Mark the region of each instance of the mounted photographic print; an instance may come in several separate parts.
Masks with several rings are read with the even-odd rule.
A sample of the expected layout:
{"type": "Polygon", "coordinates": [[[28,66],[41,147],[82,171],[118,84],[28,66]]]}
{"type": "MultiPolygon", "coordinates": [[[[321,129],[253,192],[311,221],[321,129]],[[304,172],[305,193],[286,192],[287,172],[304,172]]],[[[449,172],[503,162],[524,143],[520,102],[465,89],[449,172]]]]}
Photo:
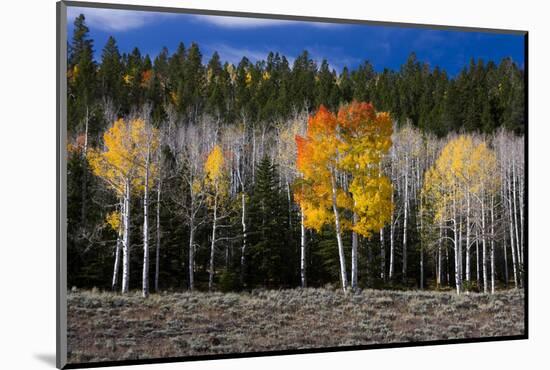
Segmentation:
{"type": "Polygon", "coordinates": [[[75,2],[58,2],[58,364],[59,368],[68,368],[380,348],[527,338],[528,237],[527,232],[527,32],[320,18],[75,2]]]}

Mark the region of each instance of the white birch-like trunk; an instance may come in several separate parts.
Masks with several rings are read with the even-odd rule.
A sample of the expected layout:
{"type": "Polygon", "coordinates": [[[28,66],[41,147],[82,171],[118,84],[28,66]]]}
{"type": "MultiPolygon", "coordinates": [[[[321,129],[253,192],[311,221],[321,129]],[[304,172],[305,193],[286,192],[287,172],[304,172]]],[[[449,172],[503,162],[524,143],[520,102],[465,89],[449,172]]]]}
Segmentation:
{"type": "Polygon", "coordinates": [[[189,240],[189,246],[188,244],[189,252],[188,266],[189,274],[189,283],[188,285],[191,292],[194,288],[194,231],[195,233],[194,217],[191,217],[190,221],[189,240]]]}
{"type": "Polygon", "coordinates": [[[494,196],[492,196],[491,199],[491,208],[490,212],[491,216],[491,227],[490,225],[491,231],[490,252],[491,278],[491,293],[494,294],[495,292],[495,257],[494,236],[495,238],[494,231],[494,196]]]}
{"type": "Polygon", "coordinates": [[[420,289],[423,290],[424,288],[424,253],[422,240],[423,226],[423,222],[422,215],[423,217],[422,200],[422,195],[420,195],[420,241],[419,239],[420,245],[420,289]]]}
{"type": "Polygon", "coordinates": [[[461,290],[463,290],[463,284],[462,284],[464,280],[463,257],[463,251],[462,246],[463,242],[462,221],[463,220],[459,219],[458,226],[458,269],[460,278],[461,286],[461,290]]]}
{"type": "Polygon", "coordinates": [[[255,182],[255,175],[256,151],[256,141],[255,130],[253,126],[252,131],[253,142],[252,149],[252,184],[256,183],[255,182]]]}
{"type": "MultiPolygon", "coordinates": [[[[384,234],[384,227],[382,227],[379,232],[380,234],[380,277],[383,282],[387,281],[386,280],[386,275],[385,271],[386,265],[386,255],[385,251],[384,234]]],[[[381,179],[382,175],[382,163],[380,160],[378,168],[378,178],[381,179]]]]}
{"type": "Polygon", "coordinates": [[[155,292],[159,292],[159,284],[160,262],[160,247],[161,241],[160,218],[160,212],[161,190],[161,182],[159,178],[157,189],[156,219],[156,245],[155,268],[155,292]]]}
{"type": "MultiPolygon", "coordinates": [[[[117,237],[115,254],[115,258],[113,271],[112,286],[112,291],[116,291],[116,286],[118,282],[118,273],[120,265],[120,258],[122,241],[123,227],[122,222],[121,222],[117,232],[117,237]]],[[[122,210],[124,202],[122,200],[121,205],[122,215],[124,211],[122,210]]]]}
{"type": "MultiPolygon", "coordinates": [[[[394,243],[395,237],[394,239],[395,232],[394,217],[394,213],[392,212],[390,220],[390,254],[389,275],[389,279],[392,280],[394,276],[394,268],[395,252],[394,243]]],[[[394,195],[392,189],[391,200],[392,205],[394,201],[394,195]]]]}
{"type": "Polygon", "coordinates": [[[402,257],[402,282],[405,284],[407,280],[407,232],[408,210],[408,157],[406,154],[405,159],[405,173],[404,196],[404,208],[403,231],[403,236],[402,257]]]}
{"type": "Polygon", "coordinates": [[[437,254],[437,274],[436,279],[437,287],[440,288],[442,284],[442,228],[440,223],[439,234],[439,236],[437,254]]]}
{"type": "Polygon", "coordinates": [[[380,277],[385,283],[386,279],[386,275],[385,271],[386,265],[386,255],[384,237],[384,228],[381,228],[380,231],[380,277]]]}
{"type": "Polygon", "coordinates": [[[466,197],[467,203],[466,224],[466,282],[470,282],[471,271],[470,268],[470,213],[470,209],[471,211],[470,202],[470,196],[468,191],[466,191],[467,196],[466,197]]]}
{"type": "Polygon", "coordinates": [[[516,171],[515,160],[512,160],[512,192],[513,216],[514,214],[513,221],[515,239],[515,243],[517,247],[518,260],[519,272],[519,280],[521,281],[523,280],[522,275],[522,271],[523,261],[521,257],[521,252],[520,254],[521,247],[519,239],[518,227],[517,204],[516,197],[517,199],[516,182],[516,171]]]}
{"type": "Polygon", "coordinates": [[[145,299],[149,294],[149,241],[148,218],[148,207],[149,175],[149,168],[150,156],[148,152],[146,156],[145,167],[144,197],[143,199],[144,203],[143,237],[143,248],[144,254],[143,261],[142,284],[142,295],[145,299]]]}
{"type": "Polygon", "coordinates": [[[476,227],[475,242],[476,264],[476,282],[478,287],[480,287],[480,282],[481,284],[480,277],[480,267],[479,248],[479,242],[478,244],[479,234],[477,229],[476,227]]]}
{"type": "Polygon", "coordinates": [[[307,288],[306,261],[306,232],[304,224],[304,214],[302,209],[300,209],[300,227],[301,235],[300,242],[301,250],[300,261],[301,283],[301,288],[307,288]]]}
{"type": "Polygon", "coordinates": [[[482,252],[482,258],[483,280],[483,285],[484,293],[487,293],[488,289],[488,280],[487,261],[487,257],[486,234],[485,216],[484,195],[482,189],[481,210],[481,230],[482,252]]]}
{"type": "Polygon", "coordinates": [[[520,241],[521,257],[522,265],[524,262],[524,246],[525,248],[524,241],[524,180],[523,178],[524,174],[522,170],[522,174],[518,174],[518,182],[519,180],[518,189],[519,212],[520,214],[520,241]]]}
{"type": "Polygon", "coordinates": [[[504,267],[505,283],[505,287],[508,288],[509,277],[508,262],[507,252],[506,241],[506,236],[504,236],[503,239],[503,247],[504,263],[504,267]]]}
{"type": "Polygon", "coordinates": [[[453,233],[454,247],[455,269],[455,281],[456,291],[458,295],[461,293],[462,283],[460,267],[461,254],[460,243],[460,238],[458,229],[457,225],[456,208],[456,198],[453,198],[453,233]]]}
{"type": "Polygon", "coordinates": [[[130,263],[130,181],[131,180],[127,179],[125,185],[124,199],[123,230],[124,228],[123,237],[123,263],[122,286],[122,293],[124,294],[128,293],[129,289],[130,263]]]}
{"type": "Polygon", "coordinates": [[[213,287],[214,269],[215,247],[216,236],[217,218],[217,184],[216,187],[216,194],[214,199],[213,220],[211,240],[210,256],[209,267],[209,291],[212,291],[213,287]]]}
{"type": "Polygon", "coordinates": [[[247,236],[246,213],[246,202],[244,190],[244,187],[242,187],[241,200],[241,205],[242,209],[241,220],[243,239],[241,249],[241,260],[240,258],[241,271],[240,275],[241,285],[244,286],[244,279],[246,263],[246,258],[247,236]]]}
{"type": "Polygon", "coordinates": [[[348,286],[345,260],[344,249],[341,232],[340,218],[339,211],[337,206],[336,197],[336,182],[334,170],[331,170],[331,176],[332,198],[332,206],[335,218],[335,225],[339,256],[340,263],[341,279],[342,288],[345,294],[348,286]]]}
{"type": "Polygon", "coordinates": [[[459,268],[459,256],[460,252],[458,243],[457,232],[456,221],[453,230],[455,235],[454,238],[454,242],[455,270],[455,282],[456,290],[457,294],[460,294],[461,290],[461,278],[459,268]]]}
{"type": "MultiPolygon", "coordinates": [[[[83,171],[82,181],[81,204],[81,221],[83,225],[86,225],[87,211],[87,190],[88,174],[88,170],[87,166],[84,166],[83,171]]],[[[87,151],[88,147],[89,125],[89,110],[87,105],[86,107],[85,122],[84,145],[82,154],[84,163],[87,164],[87,151]]]]}
{"type": "Polygon", "coordinates": [[[507,181],[508,193],[507,201],[508,201],[509,228],[510,236],[510,240],[512,259],[513,271],[515,288],[518,289],[518,276],[515,243],[514,237],[513,214],[512,216],[513,211],[512,202],[511,197],[512,197],[510,181],[507,181]]]}

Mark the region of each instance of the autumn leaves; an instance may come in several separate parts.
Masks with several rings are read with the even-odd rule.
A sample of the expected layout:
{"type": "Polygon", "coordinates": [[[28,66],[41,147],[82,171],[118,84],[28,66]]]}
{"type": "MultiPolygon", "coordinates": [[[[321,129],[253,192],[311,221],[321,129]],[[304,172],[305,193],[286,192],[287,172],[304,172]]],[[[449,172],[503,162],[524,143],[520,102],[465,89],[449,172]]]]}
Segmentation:
{"type": "Polygon", "coordinates": [[[149,295],[148,278],[149,253],[148,236],[148,195],[151,184],[157,177],[158,168],[155,161],[160,139],[159,130],[153,127],[143,119],[136,118],[130,120],[118,119],[113,126],[103,134],[105,150],[93,149],[87,153],[88,162],[94,174],[104,180],[120,199],[120,218],[122,222],[117,223],[112,214],[108,216],[107,222],[114,228],[120,227],[119,238],[115,255],[115,263],[112,286],[114,290],[116,285],[119,266],[119,259],[121,248],[123,253],[122,293],[127,293],[129,289],[130,265],[130,234],[131,196],[137,192],[143,193],[144,218],[143,223],[144,243],[143,294],[144,298],[149,295]]]}
{"type": "Polygon", "coordinates": [[[391,197],[392,187],[389,178],[382,173],[380,168],[381,160],[391,147],[392,123],[388,113],[376,113],[371,104],[354,102],[341,108],[336,116],[323,106],[309,120],[305,137],[297,136],[296,141],[298,155],[296,165],[302,176],[297,182],[295,188],[295,198],[304,212],[304,226],[319,231],[324,225],[331,224],[335,226],[339,252],[342,290],[346,291],[348,287],[342,232],[351,231],[354,235],[352,249],[352,289],[357,288],[357,234],[368,237],[375,231],[379,230],[390,218],[392,210],[391,197]]]}
{"type": "MultiPolygon", "coordinates": [[[[376,112],[371,103],[354,102],[342,106],[336,114],[321,106],[308,120],[305,135],[280,135],[289,151],[298,155],[287,163],[297,174],[292,187],[293,198],[300,209],[302,226],[318,232],[327,227],[334,230],[338,249],[340,283],[344,292],[358,288],[358,263],[361,238],[366,239],[381,235],[394,216],[394,184],[399,179],[390,177],[389,167],[395,168],[389,151],[404,150],[398,144],[405,141],[402,135],[415,136],[405,128],[394,135],[392,120],[388,113],[376,112]],[[345,255],[344,242],[351,233],[351,257],[345,255]],[[351,259],[350,279],[347,269],[351,259]]],[[[492,291],[495,284],[494,249],[495,207],[501,185],[496,155],[485,141],[469,135],[456,135],[450,138],[442,150],[434,149],[420,170],[420,161],[409,161],[405,151],[404,172],[403,245],[407,246],[408,190],[420,201],[415,207],[423,249],[429,246],[427,239],[434,234],[435,243],[450,240],[455,251],[455,279],[458,293],[462,292],[462,276],[468,281],[470,273],[469,249],[476,240],[482,243],[485,292],[490,281],[492,291]],[[408,186],[408,166],[418,165],[418,177],[415,186],[408,186]],[[462,270],[462,255],[466,255],[466,274],[462,270]]],[[[108,214],[107,222],[118,235],[113,278],[113,289],[117,284],[119,257],[122,252],[122,293],[129,290],[130,230],[130,212],[131,198],[138,194],[143,196],[143,297],[148,295],[149,235],[148,220],[148,192],[160,178],[158,156],[161,133],[142,118],[127,120],[118,120],[104,133],[104,149],[89,149],[87,157],[92,172],[104,181],[120,198],[120,211],[108,214]]],[[[230,150],[235,146],[213,136],[195,160],[185,161],[181,171],[190,175],[187,187],[173,191],[189,196],[191,215],[182,227],[189,229],[190,285],[192,290],[196,224],[195,215],[200,209],[209,222],[200,222],[211,227],[209,235],[208,289],[215,289],[215,253],[222,239],[220,235],[229,216],[229,202],[235,212],[242,213],[244,226],[246,201],[243,196],[242,207],[231,201],[239,196],[234,189],[241,166],[230,168],[239,152],[230,150]]],[[[381,278],[386,281],[385,248],[381,239],[381,278]]],[[[241,257],[245,257],[246,229],[243,225],[242,233],[230,238],[241,239],[244,246],[241,257]]],[[[416,146],[420,149],[429,144],[429,138],[418,136],[416,146]]],[[[301,280],[305,287],[305,251],[301,258],[301,280]]],[[[287,179],[289,208],[291,205],[291,186],[294,176],[287,179]]],[[[393,246],[390,255],[390,279],[393,279],[393,246]]],[[[301,247],[306,248],[306,233],[301,232],[301,247]]],[[[403,277],[407,273],[403,249],[403,277]]],[[[186,131],[186,137],[195,138],[186,131]]],[[[390,234],[393,243],[393,230],[390,234]]]]}

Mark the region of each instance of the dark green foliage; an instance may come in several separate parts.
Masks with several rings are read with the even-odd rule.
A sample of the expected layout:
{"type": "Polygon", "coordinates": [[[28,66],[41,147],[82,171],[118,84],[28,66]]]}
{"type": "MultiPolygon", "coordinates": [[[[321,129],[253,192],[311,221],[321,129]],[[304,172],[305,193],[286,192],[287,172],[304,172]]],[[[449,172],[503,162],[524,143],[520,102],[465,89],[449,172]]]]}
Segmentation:
{"type": "Polygon", "coordinates": [[[250,261],[247,273],[249,285],[256,285],[272,287],[283,286],[294,286],[297,267],[297,245],[289,225],[288,204],[285,194],[280,190],[278,172],[276,168],[271,162],[270,158],[266,156],[261,160],[256,172],[256,180],[250,197],[249,216],[251,221],[250,238],[250,261]]]}

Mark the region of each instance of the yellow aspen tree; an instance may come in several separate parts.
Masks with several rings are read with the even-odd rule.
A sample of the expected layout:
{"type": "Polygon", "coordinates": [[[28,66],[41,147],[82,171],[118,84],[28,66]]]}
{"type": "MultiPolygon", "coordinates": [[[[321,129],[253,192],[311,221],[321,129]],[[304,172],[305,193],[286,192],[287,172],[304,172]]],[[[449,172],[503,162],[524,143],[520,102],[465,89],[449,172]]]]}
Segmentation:
{"type": "Polygon", "coordinates": [[[487,278],[486,217],[488,199],[495,196],[499,185],[496,173],[496,157],[493,151],[483,142],[476,142],[471,135],[460,135],[447,143],[436,162],[426,173],[423,191],[427,206],[432,208],[435,224],[441,225],[440,228],[449,228],[452,232],[452,237],[445,237],[452,241],[455,254],[455,282],[457,294],[462,292],[462,227],[465,221],[466,239],[467,277],[469,277],[469,257],[471,218],[473,213],[471,199],[477,200],[479,204],[479,225],[483,251],[482,256],[482,262],[484,279],[484,291],[487,292],[487,278]]]}
{"type": "Polygon", "coordinates": [[[130,232],[131,196],[134,189],[139,183],[141,179],[139,177],[138,148],[133,138],[131,131],[133,122],[119,119],[105,133],[103,137],[105,150],[94,149],[88,150],[87,157],[90,167],[95,175],[99,177],[105,181],[111,189],[115,191],[122,200],[122,204],[123,236],[122,240],[123,262],[122,293],[127,293],[129,289],[130,263],[130,232]]]}
{"type": "Polygon", "coordinates": [[[204,165],[205,179],[205,183],[207,191],[206,198],[208,207],[212,210],[212,229],[209,268],[209,291],[213,288],[214,269],[215,247],[217,235],[216,234],[219,221],[225,217],[220,213],[220,209],[228,198],[229,194],[229,185],[227,173],[227,167],[223,152],[219,145],[215,145],[208,155],[204,165]]]}
{"type": "Polygon", "coordinates": [[[378,232],[390,220],[392,209],[391,194],[393,190],[390,179],[380,173],[380,166],[383,156],[387,154],[392,144],[392,123],[388,113],[376,113],[372,104],[354,102],[342,107],[338,114],[339,134],[342,139],[339,144],[340,168],[352,177],[348,190],[353,203],[348,205],[353,213],[352,226],[352,266],[351,285],[352,289],[357,289],[358,273],[358,234],[369,239],[374,231],[378,232]]]}
{"type": "Polygon", "coordinates": [[[120,263],[120,257],[122,237],[123,232],[121,220],[122,216],[121,212],[117,210],[112,212],[107,215],[106,220],[107,225],[114,231],[117,233],[116,247],[115,252],[115,259],[114,263],[111,289],[115,291],[118,280],[118,274],[120,263]]]}

